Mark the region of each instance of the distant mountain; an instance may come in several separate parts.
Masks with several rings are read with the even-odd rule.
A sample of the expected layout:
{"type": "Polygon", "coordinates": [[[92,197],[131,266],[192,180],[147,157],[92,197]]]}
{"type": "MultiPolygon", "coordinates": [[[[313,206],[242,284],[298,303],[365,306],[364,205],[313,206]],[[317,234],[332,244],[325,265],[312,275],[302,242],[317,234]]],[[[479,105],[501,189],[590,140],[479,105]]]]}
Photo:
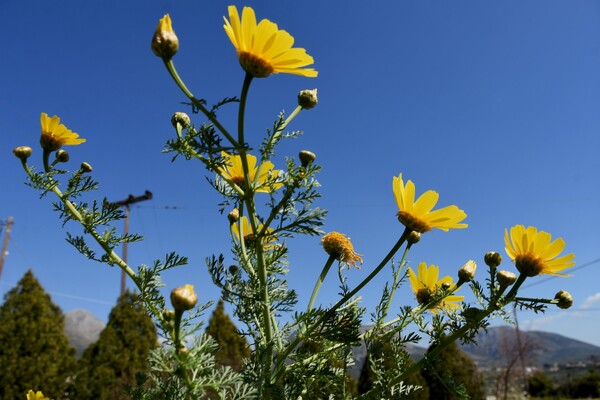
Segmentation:
{"type": "MultiPolygon", "coordinates": [[[[487,331],[480,331],[476,337],[477,344],[459,345],[462,350],[473,359],[480,368],[492,368],[506,365],[506,358],[518,354],[518,341],[524,348],[526,365],[540,367],[546,364],[573,364],[591,361],[595,362],[600,361],[600,347],[589,344],[554,333],[539,331],[520,331],[518,340],[515,328],[508,326],[489,327],[487,331]]],[[[366,357],[366,349],[364,344],[353,349],[355,364],[350,370],[350,374],[357,379],[366,357]]],[[[422,358],[426,351],[426,347],[408,344],[406,349],[413,359],[418,360],[422,358]]],[[[362,327],[361,332],[365,331],[369,327],[362,327]]]]}
{"type": "Polygon", "coordinates": [[[519,341],[524,350],[526,364],[533,366],[540,366],[557,363],[562,364],[575,363],[596,360],[600,360],[600,347],[553,333],[540,331],[520,331],[518,336],[515,328],[509,326],[489,327],[487,331],[480,331],[476,337],[477,344],[470,344],[461,346],[462,350],[471,356],[480,366],[491,367],[503,365],[507,357],[518,352],[519,341]]]}
{"type": "Polygon", "coordinates": [[[105,328],[105,323],[88,311],[81,309],[75,309],[65,314],[65,334],[69,337],[70,343],[76,348],[77,354],[77,358],[81,356],[86,348],[92,343],[98,340],[100,333],[105,328]]]}

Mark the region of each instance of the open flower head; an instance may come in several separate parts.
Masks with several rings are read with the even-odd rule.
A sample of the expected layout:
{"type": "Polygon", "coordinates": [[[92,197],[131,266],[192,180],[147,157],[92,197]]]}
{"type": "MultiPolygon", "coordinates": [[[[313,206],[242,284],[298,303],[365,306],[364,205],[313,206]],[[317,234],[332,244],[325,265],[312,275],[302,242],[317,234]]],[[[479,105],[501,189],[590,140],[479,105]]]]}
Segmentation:
{"type": "Polygon", "coordinates": [[[343,234],[336,232],[330,232],[322,237],[321,242],[327,254],[333,257],[339,261],[348,265],[348,269],[352,266],[360,268],[357,264],[362,264],[362,259],[361,255],[356,253],[353,246],[348,237],[343,234]]]}
{"type": "MultiPolygon", "coordinates": [[[[248,165],[250,183],[253,182],[255,186],[255,192],[262,192],[267,193],[278,189],[283,186],[283,183],[274,181],[275,178],[279,176],[279,170],[274,170],[274,164],[267,160],[256,167],[257,159],[254,155],[247,154],[246,158],[248,165]]],[[[237,155],[231,155],[222,151],[222,156],[225,161],[225,167],[220,168],[222,175],[243,189],[245,185],[244,171],[241,156],[237,155]]]]}
{"type": "Polygon", "coordinates": [[[447,232],[450,229],[466,228],[468,225],[460,222],[466,218],[466,213],[454,205],[431,211],[438,201],[439,194],[432,190],[427,191],[415,201],[415,186],[413,182],[408,180],[405,186],[401,173],[399,176],[393,178],[393,190],[399,210],[397,216],[399,221],[409,229],[421,233],[429,231],[433,228],[437,228],[447,232]]]}
{"type": "Polygon", "coordinates": [[[558,276],[568,276],[559,272],[575,265],[573,253],[558,257],[565,247],[565,241],[561,238],[552,241],[551,235],[532,226],[526,228],[522,225],[516,225],[509,230],[505,230],[505,250],[515,264],[518,271],[529,277],[531,277],[541,274],[548,274],[558,276]]]}
{"type": "Polygon", "coordinates": [[[40,122],[41,120],[41,134],[40,143],[43,149],[51,152],[59,149],[64,145],[78,145],[86,141],[77,134],[68,129],[64,124],[60,124],[60,118],[56,115],[50,118],[46,113],[41,113],[40,122]]]}
{"type": "Polygon", "coordinates": [[[26,399],[29,400],[50,400],[49,398],[45,397],[41,391],[34,392],[33,390],[29,390],[27,394],[26,395],[26,399]]]}
{"type": "Polygon", "coordinates": [[[286,73],[300,75],[307,77],[316,77],[318,72],[311,68],[303,68],[314,63],[313,58],[307,54],[305,49],[292,47],[295,39],[285,30],[280,30],[276,24],[266,19],[261,20],[258,25],[254,11],[251,7],[243,7],[241,21],[236,6],[228,6],[229,20],[224,17],[225,23],[224,28],[229,38],[236,49],[240,64],[245,71],[254,77],[263,78],[275,73],[286,73]]]}
{"type": "MultiPolygon", "coordinates": [[[[408,270],[409,280],[414,294],[419,304],[424,305],[431,303],[436,298],[435,296],[444,288],[449,288],[446,290],[452,290],[454,286],[452,277],[446,276],[438,280],[439,272],[439,268],[434,265],[427,266],[426,262],[421,262],[418,267],[418,270],[416,274],[409,266],[408,270]]],[[[463,302],[464,296],[448,295],[438,302],[428,307],[434,314],[439,309],[446,311],[455,311],[460,307],[458,303],[463,302]]]]}
{"type": "MultiPolygon", "coordinates": [[[[238,241],[240,240],[240,230],[243,236],[244,243],[246,246],[250,246],[254,244],[256,240],[256,234],[253,230],[251,225],[248,220],[247,216],[242,216],[237,222],[232,224],[231,227],[234,234],[238,241]]],[[[273,248],[272,241],[273,243],[276,239],[272,228],[267,228],[266,232],[262,239],[262,243],[264,244],[264,248],[267,249],[273,248]]],[[[260,232],[263,228],[263,224],[259,224],[257,228],[260,232]]]]}

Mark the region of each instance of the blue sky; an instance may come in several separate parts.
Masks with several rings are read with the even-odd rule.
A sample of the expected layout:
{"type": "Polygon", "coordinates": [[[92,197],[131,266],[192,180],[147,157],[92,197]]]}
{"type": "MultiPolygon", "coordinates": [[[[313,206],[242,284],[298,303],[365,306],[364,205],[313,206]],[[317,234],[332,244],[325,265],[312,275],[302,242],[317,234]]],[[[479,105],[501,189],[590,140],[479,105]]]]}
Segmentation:
{"type": "MultiPolygon", "coordinates": [[[[489,250],[504,253],[503,230],[517,224],[532,225],[565,239],[567,252],[576,253],[577,269],[570,278],[534,278],[525,283],[524,297],[551,297],[562,288],[574,294],[575,306],[566,312],[551,307],[545,315],[518,314],[523,328],[550,330],[600,346],[599,238],[600,210],[595,205],[599,200],[600,54],[600,3],[589,1],[486,1],[290,2],[252,1],[232,4],[253,6],[259,19],[268,18],[290,32],[315,60],[318,79],[281,75],[255,80],[250,91],[247,126],[249,142],[255,146],[280,111],[292,112],[299,89],[319,88],[319,106],[296,117],[290,129],[304,131],[304,135],[281,146],[275,159],[276,166],[303,148],[315,152],[323,169],[319,176],[323,195],[317,205],[330,211],[324,229],[348,234],[365,261],[362,270],[348,272],[355,284],[379,262],[402,232],[391,187],[392,177],[401,173],[415,182],[419,194],[430,188],[440,192],[440,206],[455,204],[467,211],[469,229],[427,233],[409,256],[410,266],[422,261],[439,265],[443,274],[453,275],[468,258],[478,261],[480,277],[486,271],[482,255],[489,250]]],[[[229,257],[226,219],[216,211],[220,199],[207,184],[200,163],[175,161],[160,151],[174,133],[169,120],[174,111],[186,111],[185,100],[149,46],[158,19],[169,12],[181,44],[174,61],[181,75],[195,95],[213,103],[227,96],[238,96],[244,76],[222,26],[229,2],[213,1],[46,2],[3,0],[0,5],[3,58],[0,77],[0,165],[3,187],[0,197],[0,218],[16,218],[0,285],[1,296],[30,268],[64,311],[83,307],[105,320],[118,295],[120,271],[86,260],[71,248],[48,199],[39,200],[36,192],[23,184],[24,174],[11,152],[18,144],[34,146],[33,160],[40,166],[39,113],[58,114],[67,126],[88,140],[84,145],[69,148],[72,168],[89,161],[102,187],[97,196],[117,200],[151,190],[155,198],[132,208],[130,230],[145,235],[146,241],[129,247],[131,265],[147,264],[173,250],[190,258],[190,265],[164,276],[169,288],[193,282],[203,302],[219,298],[206,271],[204,257],[222,252],[229,257]]],[[[299,292],[302,309],[326,258],[317,237],[288,240],[291,251],[289,283],[299,292]]],[[[386,276],[372,282],[363,294],[363,304],[372,310],[386,276]]],[[[338,289],[331,278],[318,300],[332,302],[338,289]]],[[[406,284],[397,296],[397,306],[415,303],[406,284]]],[[[234,124],[234,105],[220,114],[226,125],[234,124]]],[[[515,270],[506,255],[501,268],[515,270]]],[[[78,226],[66,225],[66,231],[79,232],[78,226]]]]}

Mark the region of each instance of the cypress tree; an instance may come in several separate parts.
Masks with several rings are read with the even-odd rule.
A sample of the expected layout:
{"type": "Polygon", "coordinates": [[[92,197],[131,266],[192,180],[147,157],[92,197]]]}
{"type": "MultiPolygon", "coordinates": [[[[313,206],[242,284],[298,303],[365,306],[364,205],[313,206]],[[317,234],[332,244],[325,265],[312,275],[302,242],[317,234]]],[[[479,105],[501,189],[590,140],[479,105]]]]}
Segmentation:
{"type": "Polygon", "coordinates": [[[78,364],[78,372],[73,384],[74,398],[102,400],[116,400],[129,398],[126,394],[126,386],[135,386],[136,382],[135,378],[137,373],[147,371],[147,357],[149,353],[157,344],[157,333],[153,322],[146,312],[145,308],[137,302],[137,295],[127,292],[118,299],[117,305],[111,310],[106,327],[101,333],[98,341],[90,345],[85,351],[78,364]]]}
{"type": "Polygon", "coordinates": [[[18,284],[5,295],[5,302],[0,308],[0,399],[5,400],[23,399],[29,389],[40,390],[47,396],[56,399],[64,399],[68,378],[73,375],[76,361],[74,348],[70,345],[64,330],[64,316],[60,308],[53,302],[29,269],[18,284]]]}
{"type": "Polygon", "coordinates": [[[224,301],[220,299],[209,321],[206,333],[212,336],[219,346],[215,356],[218,365],[228,366],[237,371],[241,370],[243,358],[249,358],[250,352],[249,345],[244,337],[240,335],[234,323],[226,313],[224,307],[224,301]]]}
{"type": "Polygon", "coordinates": [[[423,376],[427,382],[429,389],[430,399],[441,400],[454,400],[462,397],[457,393],[457,389],[462,386],[464,390],[471,400],[481,400],[485,399],[483,380],[476,367],[473,361],[453,342],[440,352],[439,358],[435,360],[423,370],[423,376]]]}

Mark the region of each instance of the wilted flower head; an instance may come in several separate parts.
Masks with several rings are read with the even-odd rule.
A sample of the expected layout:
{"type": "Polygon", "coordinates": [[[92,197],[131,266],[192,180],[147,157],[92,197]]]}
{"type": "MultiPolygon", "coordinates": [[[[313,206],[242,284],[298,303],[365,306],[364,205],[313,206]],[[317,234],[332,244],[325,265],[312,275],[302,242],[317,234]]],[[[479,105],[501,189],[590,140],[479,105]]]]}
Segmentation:
{"type": "Polygon", "coordinates": [[[158,56],[164,59],[170,59],[177,53],[179,46],[179,41],[172,27],[172,23],[169,14],[165,14],[159,21],[151,43],[152,51],[158,56]]]}
{"type": "MultiPolygon", "coordinates": [[[[436,293],[442,290],[451,290],[454,286],[452,277],[446,276],[438,280],[439,272],[439,268],[434,265],[427,266],[426,262],[420,262],[417,274],[409,267],[407,270],[411,287],[419,304],[424,305],[431,303],[435,298],[436,293]]],[[[459,302],[463,301],[464,296],[448,295],[436,304],[431,305],[429,308],[434,314],[439,309],[446,311],[452,311],[459,308],[459,302]]]]}
{"type": "Polygon", "coordinates": [[[300,75],[307,77],[317,77],[317,71],[311,68],[303,68],[314,63],[313,58],[302,48],[293,48],[294,38],[284,30],[280,30],[276,24],[266,19],[261,20],[257,25],[254,10],[250,7],[243,7],[241,21],[236,6],[228,6],[229,20],[224,18],[225,22],[224,29],[235,48],[241,65],[246,72],[254,77],[263,78],[275,73],[286,73],[300,75]]]}
{"type": "Polygon", "coordinates": [[[439,195],[437,192],[430,190],[426,192],[415,201],[415,186],[413,182],[409,180],[405,185],[401,174],[393,179],[393,190],[399,210],[397,214],[398,220],[409,229],[421,233],[427,232],[433,228],[437,228],[446,231],[450,229],[465,228],[469,225],[460,222],[466,218],[466,213],[454,205],[431,211],[438,201],[439,195]]]}
{"type": "Polygon", "coordinates": [[[41,132],[40,143],[43,149],[50,152],[58,150],[64,145],[78,145],[85,142],[87,140],[80,138],[78,134],[73,132],[67,128],[64,124],[60,124],[60,118],[56,115],[50,118],[46,113],[41,113],[40,121],[41,123],[41,132]]]}
{"type": "Polygon", "coordinates": [[[333,257],[339,261],[345,263],[350,267],[351,265],[357,268],[361,268],[357,264],[362,264],[362,259],[361,255],[356,253],[353,246],[348,237],[343,234],[336,232],[330,232],[322,237],[321,242],[327,254],[333,257]]]}
{"type": "Polygon", "coordinates": [[[558,256],[563,250],[565,246],[564,240],[561,237],[553,241],[551,235],[532,226],[526,228],[522,225],[516,225],[510,229],[510,235],[508,230],[505,230],[505,239],[506,251],[515,264],[518,271],[529,277],[531,277],[541,274],[547,274],[559,276],[567,276],[558,272],[575,265],[573,254],[569,254],[559,257],[558,256]]]}

